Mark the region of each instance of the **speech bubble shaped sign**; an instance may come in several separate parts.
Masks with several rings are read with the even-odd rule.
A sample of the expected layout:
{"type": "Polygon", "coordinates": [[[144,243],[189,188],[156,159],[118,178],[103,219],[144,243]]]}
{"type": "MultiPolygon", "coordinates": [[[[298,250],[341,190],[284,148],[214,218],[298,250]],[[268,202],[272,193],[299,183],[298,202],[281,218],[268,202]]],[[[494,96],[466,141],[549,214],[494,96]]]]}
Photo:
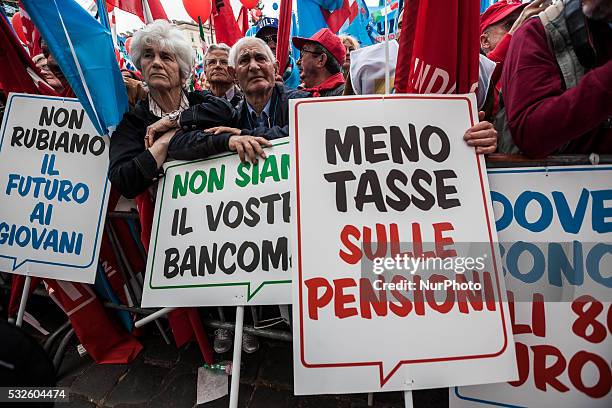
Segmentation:
{"type": "Polygon", "coordinates": [[[99,136],[78,100],[10,93],[0,133],[0,206],[2,210],[0,218],[0,270],[11,273],[72,281],[94,283],[108,197],[109,185],[107,179],[109,137],[99,136]]]}
{"type": "Polygon", "coordinates": [[[291,302],[291,259],[289,239],[290,207],[288,141],[279,139],[272,148],[266,148],[266,159],[260,159],[257,164],[241,163],[237,154],[231,153],[189,162],[171,162],[165,165],[165,177],[158,187],[150,254],[148,260],[146,282],[142,304],[146,307],[284,304],[291,302]]]}

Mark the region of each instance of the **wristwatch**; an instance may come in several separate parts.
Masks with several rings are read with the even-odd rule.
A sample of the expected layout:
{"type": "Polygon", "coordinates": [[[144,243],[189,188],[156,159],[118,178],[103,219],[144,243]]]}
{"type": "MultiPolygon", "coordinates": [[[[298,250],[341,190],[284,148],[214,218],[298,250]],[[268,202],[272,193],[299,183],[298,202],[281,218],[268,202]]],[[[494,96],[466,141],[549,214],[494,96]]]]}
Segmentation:
{"type": "Polygon", "coordinates": [[[183,112],[180,110],[176,110],[178,111],[171,112],[171,113],[167,115],[167,118],[173,123],[175,127],[179,127],[179,123],[178,123],[180,116],[180,114],[183,112]]]}

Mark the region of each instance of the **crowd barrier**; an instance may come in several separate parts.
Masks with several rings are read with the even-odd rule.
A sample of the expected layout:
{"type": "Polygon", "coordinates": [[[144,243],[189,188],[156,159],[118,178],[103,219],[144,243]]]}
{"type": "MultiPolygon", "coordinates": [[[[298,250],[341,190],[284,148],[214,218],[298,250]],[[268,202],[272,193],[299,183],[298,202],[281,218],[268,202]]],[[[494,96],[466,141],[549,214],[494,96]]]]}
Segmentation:
{"type": "MultiPolygon", "coordinates": [[[[145,252],[138,238],[140,229],[137,212],[112,211],[107,214],[106,230],[115,256],[118,261],[118,270],[127,284],[128,299],[139,299],[142,290],[144,271],[134,271],[129,262],[110,220],[123,220],[138,233],[131,234],[135,239],[142,260],[146,261],[145,252]]],[[[597,165],[612,164],[612,155],[563,155],[551,156],[540,159],[530,159],[524,156],[518,155],[491,154],[486,157],[487,168],[539,167],[581,165],[597,165]]],[[[70,321],[66,318],[65,322],[47,336],[43,346],[52,358],[55,368],[59,370],[68,345],[74,335],[74,331],[70,325],[70,321]]],[[[257,313],[253,313],[254,325],[243,325],[243,331],[259,337],[290,342],[292,341],[292,335],[290,331],[257,327],[258,320],[257,313]]],[[[160,309],[140,308],[134,304],[120,304],[106,301],[102,304],[109,309],[130,312],[135,316],[135,320],[151,315],[160,309]]],[[[215,329],[221,328],[235,330],[235,323],[203,317],[202,322],[204,326],[215,329]]],[[[0,289],[7,293],[11,290],[9,275],[0,273],[0,289]]],[[[166,343],[170,346],[171,342],[164,326],[158,319],[154,319],[157,327],[166,343]]],[[[38,288],[32,293],[37,296],[50,297],[45,290],[38,288]]]]}

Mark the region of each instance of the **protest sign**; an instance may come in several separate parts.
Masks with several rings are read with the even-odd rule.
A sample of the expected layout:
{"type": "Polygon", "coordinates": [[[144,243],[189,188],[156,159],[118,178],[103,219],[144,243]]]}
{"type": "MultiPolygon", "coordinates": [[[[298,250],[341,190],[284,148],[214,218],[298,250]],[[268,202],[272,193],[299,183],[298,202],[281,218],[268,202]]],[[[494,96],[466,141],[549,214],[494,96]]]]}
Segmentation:
{"type": "Polygon", "coordinates": [[[516,344],[519,379],[514,382],[465,387],[450,388],[451,408],[488,406],[525,407],[612,407],[612,375],[610,364],[612,357],[612,312],[610,299],[612,279],[612,166],[570,166],[566,167],[499,169],[489,170],[489,176],[507,289],[509,294],[513,330],[516,344]]]}
{"type": "Polygon", "coordinates": [[[292,252],[295,256],[293,293],[295,394],[393,391],[512,380],[517,376],[507,305],[501,299],[505,292],[483,159],[463,141],[464,132],[478,119],[473,95],[397,95],[393,96],[321,99],[291,101],[290,109],[292,153],[292,252]]]}
{"type": "Polygon", "coordinates": [[[289,166],[288,141],[278,139],[273,147],[265,150],[267,158],[255,164],[241,163],[237,154],[231,153],[196,161],[165,163],[165,176],[159,184],[142,303],[143,307],[291,304],[291,272],[289,240],[289,166]]]}
{"type": "Polygon", "coordinates": [[[9,94],[1,131],[0,148],[0,270],[11,273],[71,281],[94,283],[110,185],[107,180],[109,137],[99,135],[77,99],[38,96],[23,94],[9,94]]]}

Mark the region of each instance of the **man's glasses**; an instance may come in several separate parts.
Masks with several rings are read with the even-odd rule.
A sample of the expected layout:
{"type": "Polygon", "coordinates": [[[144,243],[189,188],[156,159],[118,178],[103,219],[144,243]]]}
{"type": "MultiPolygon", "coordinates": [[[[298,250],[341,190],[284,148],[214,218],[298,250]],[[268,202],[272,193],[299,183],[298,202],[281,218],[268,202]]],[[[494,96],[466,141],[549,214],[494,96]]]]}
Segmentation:
{"type": "Polygon", "coordinates": [[[262,36],[261,38],[264,42],[268,43],[273,42],[276,44],[277,44],[277,36],[276,34],[272,34],[270,35],[262,36]]]}
{"type": "Polygon", "coordinates": [[[228,59],[207,59],[206,61],[205,59],[205,64],[207,67],[216,65],[218,64],[222,66],[228,66],[228,59]]]}

